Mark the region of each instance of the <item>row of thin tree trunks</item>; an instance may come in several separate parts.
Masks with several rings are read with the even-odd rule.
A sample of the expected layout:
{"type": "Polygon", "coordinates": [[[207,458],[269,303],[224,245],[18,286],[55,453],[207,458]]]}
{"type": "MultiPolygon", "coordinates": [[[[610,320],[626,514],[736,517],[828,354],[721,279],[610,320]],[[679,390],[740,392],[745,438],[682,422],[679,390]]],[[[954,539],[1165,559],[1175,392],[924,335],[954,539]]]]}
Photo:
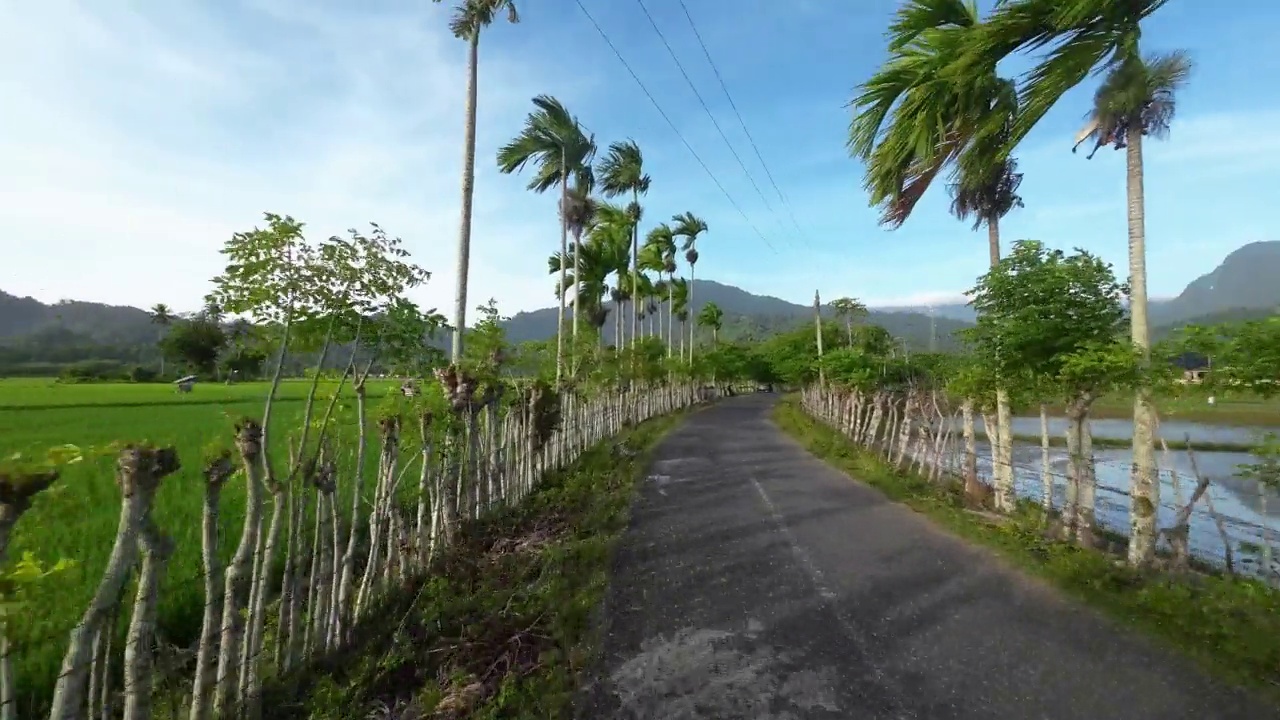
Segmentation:
{"type": "MultiPolygon", "coordinates": [[[[963,479],[968,498],[981,502],[988,496],[1002,492],[1015,497],[1013,462],[1000,463],[998,449],[1002,443],[1012,447],[1012,438],[997,438],[999,425],[989,413],[981,416],[992,447],[992,488],[978,478],[974,403],[965,401],[955,409],[941,391],[915,387],[867,392],[814,385],[802,391],[802,405],[807,413],[848,438],[852,442],[875,453],[897,470],[915,472],[935,482],[963,479]]],[[[1096,490],[1096,475],[1088,425],[1083,416],[1070,418],[1067,434],[1068,466],[1064,502],[1056,510],[1065,535],[1091,544],[1096,490]]],[[[1055,512],[1053,475],[1051,471],[1047,415],[1041,410],[1041,489],[1039,503],[1047,514],[1055,512]]]]}
{"type": "MultiPolygon", "coordinates": [[[[808,414],[867,450],[873,451],[898,470],[917,472],[935,482],[962,478],[967,489],[982,484],[978,477],[974,403],[964,401],[954,413],[940,392],[916,388],[865,392],[813,385],[802,391],[802,405],[808,414]],[[954,435],[957,419],[962,429],[959,439],[954,435]]],[[[1038,501],[1046,516],[1056,519],[1060,536],[1083,546],[1097,545],[1095,512],[1097,479],[1088,415],[1089,397],[1085,396],[1068,407],[1066,437],[1068,462],[1062,503],[1055,503],[1055,485],[1052,472],[1048,415],[1044,405],[1040,409],[1040,494],[1038,501]]],[[[1171,525],[1157,531],[1157,538],[1168,541],[1168,555],[1162,562],[1170,569],[1186,572],[1190,569],[1189,533],[1191,516],[1197,504],[1203,502],[1222,542],[1225,570],[1235,572],[1233,542],[1223,516],[1216,510],[1210,490],[1211,479],[1199,471],[1194,452],[1187,448],[1194,483],[1190,497],[1184,497],[1181,474],[1170,469],[1176,507],[1171,525]]],[[[992,482],[1012,482],[1012,463],[1004,478],[998,465],[993,466],[992,482]]],[[[996,419],[984,412],[982,420],[991,435],[998,433],[996,419]]],[[[1169,446],[1161,441],[1165,467],[1174,468],[1169,446]]],[[[1012,446],[1012,438],[990,438],[994,453],[998,440],[1012,446]]],[[[1263,528],[1264,537],[1271,538],[1270,528],[1263,528]]],[[[1270,567],[1269,557],[1262,566],[1270,567]]],[[[965,492],[972,499],[976,493],[965,492]]]]}
{"type": "MultiPolygon", "coordinates": [[[[103,576],[79,624],[72,630],[49,708],[50,720],[150,720],[156,703],[165,703],[165,717],[261,719],[263,683],[352,642],[352,630],[387,591],[427,572],[434,558],[451,542],[460,523],[524,501],[545,474],[568,467],[585,450],[633,424],[710,399],[693,385],[669,384],[590,395],[561,394],[555,427],[543,428],[533,399],[500,410],[495,403],[460,411],[459,429],[437,433],[429,414],[417,417],[408,433],[400,416],[388,416],[369,426],[363,394],[357,394],[358,427],[353,468],[342,477],[332,443],[320,445],[308,463],[292,457],[290,467],[303,467],[297,478],[277,481],[263,455],[263,427],[245,420],[236,429],[236,457],[218,456],[203,468],[205,486],[202,531],[204,613],[193,661],[170,662],[176,655],[157,634],[162,582],[175,544],[150,514],[164,478],[181,467],[175,450],[132,446],[120,452],[115,474],[123,496],[118,530],[103,576]],[[223,567],[218,522],[222,487],[230,481],[245,481],[245,521],[234,553],[223,567]],[[350,484],[350,507],[341,506],[339,488],[350,484]],[[375,469],[366,488],[365,465],[375,469]],[[366,452],[376,453],[376,462],[365,463],[366,452]],[[132,579],[132,602],[125,603],[132,579]]],[[[10,656],[4,654],[0,676],[6,679],[3,720],[17,717],[10,656]]]]}

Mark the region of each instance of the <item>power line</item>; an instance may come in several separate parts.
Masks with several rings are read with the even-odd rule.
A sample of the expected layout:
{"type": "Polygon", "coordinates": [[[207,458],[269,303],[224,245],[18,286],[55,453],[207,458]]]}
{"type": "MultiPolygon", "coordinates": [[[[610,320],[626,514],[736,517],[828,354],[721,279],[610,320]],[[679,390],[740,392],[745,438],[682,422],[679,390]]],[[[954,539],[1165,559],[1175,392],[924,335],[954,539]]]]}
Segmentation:
{"type": "MultiPolygon", "coordinates": [[[[636,0],[657,35],[667,50],[679,71],[694,94],[699,103],[751,184],[761,199],[767,210],[777,218],[777,214],[771,205],[745,163],[737,152],[688,73],[643,0],[636,0]]],[[[786,231],[779,222],[779,227],[786,231]]]]}
{"type": "Polygon", "coordinates": [[[789,214],[793,224],[807,242],[807,237],[799,223],[788,199],[781,190],[763,157],[754,138],[750,132],[722,76],[693,20],[684,0],[677,0],[713,72],[745,134],[770,183],[789,214]]]}
{"type": "Polygon", "coordinates": [[[601,27],[580,0],[575,0],[576,4],[604,40],[656,109],[691,154],[733,206],[768,248],[776,254],[777,250],[769,241],[733,198],[720,181],[693,148],[658,102],[601,27]]]}

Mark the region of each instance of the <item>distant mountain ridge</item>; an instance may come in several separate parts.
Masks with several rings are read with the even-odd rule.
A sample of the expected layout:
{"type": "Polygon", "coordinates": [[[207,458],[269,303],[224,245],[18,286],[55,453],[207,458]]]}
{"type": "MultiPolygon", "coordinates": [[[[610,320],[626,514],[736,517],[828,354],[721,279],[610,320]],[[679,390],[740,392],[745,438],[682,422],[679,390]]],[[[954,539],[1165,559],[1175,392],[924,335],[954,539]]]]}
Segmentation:
{"type": "MultiPolygon", "coordinates": [[[[1173,298],[1149,299],[1149,318],[1153,326],[1183,325],[1202,318],[1229,316],[1241,318],[1258,316],[1263,311],[1275,311],[1280,305],[1280,241],[1259,241],[1242,246],[1228,254],[1217,267],[1188,284],[1182,292],[1173,298]]],[[[963,303],[949,303],[932,306],[907,306],[891,308],[896,311],[926,313],[970,323],[976,322],[976,314],[972,307],[963,303]]]]}
{"type": "MultiPolygon", "coordinates": [[[[1192,282],[1175,298],[1150,303],[1152,326],[1164,327],[1211,319],[1256,317],[1276,310],[1280,303],[1280,241],[1253,242],[1230,253],[1216,268],[1192,282]]],[[[153,344],[158,334],[148,311],[133,307],[78,301],[64,301],[49,305],[28,297],[18,297],[0,291],[0,344],[11,343],[40,334],[73,335],[86,342],[115,345],[153,344]]],[[[762,337],[812,321],[812,306],[754,293],[715,280],[694,280],[692,318],[706,303],[715,302],[725,313],[724,338],[762,337]]],[[[953,332],[973,323],[975,311],[965,304],[947,304],[930,307],[871,308],[867,322],[880,325],[918,350],[929,347],[931,337],[939,351],[955,347],[953,332]]],[[[541,340],[555,336],[557,308],[551,307],[515,313],[503,323],[511,341],[541,340]]],[[[612,311],[605,327],[606,338],[613,338],[615,315],[612,311]]],[[[823,317],[835,317],[831,306],[822,306],[823,317]]],[[[623,314],[629,319],[629,311],[624,305],[623,314]]]]}

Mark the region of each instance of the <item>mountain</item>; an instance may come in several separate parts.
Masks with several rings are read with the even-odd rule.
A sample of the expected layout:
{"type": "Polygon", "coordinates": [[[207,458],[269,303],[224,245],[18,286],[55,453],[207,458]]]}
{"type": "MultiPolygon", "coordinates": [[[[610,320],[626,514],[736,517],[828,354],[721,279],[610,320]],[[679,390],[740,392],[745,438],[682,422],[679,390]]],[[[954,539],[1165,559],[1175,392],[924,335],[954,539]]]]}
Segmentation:
{"type": "MultiPolygon", "coordinates": [[[[1193,281],[1177,296],[1171,299],[1149,299],[1150,324],[1154,327],[1181,326],[1194,323],[1203,324],[1261,317],[1275,312],[1280,305],[1280,283],[1275,281],[1280,275],[1280,241],[1262,241],[1245,245],[1230,253],[1215,269],[1193,281]]],[[[977,319],[973,308],[965,304],[954,303],[930,307],[920,306],[875,309],[923,313],[972,323],[977,319]]]]}
{"type": "MultiPolygon", "coordinates": [[[[813,305],[802,305],[771,296],[754,294],[737,287],[709,280],[693,281],[693,304],[690,315],[694,317],[707,303],[715,303],[725,314],[721,337],[730,340],[747,337],[760,338],[813,321],[813,305]]],[[[866,322],[884,327],[894,336],[903,338],[915,349],[928,349],[932,335],[938,350],[956,348],[953,332],[972,324],[939,316],[934,318],[932,328],[929,316],[919,312],[883,311],[872,309],[866,322]]],[[[509,339],[515,342],[555,337],[557,308],[546,308],[538,310],[518,313],[506,320],[505,326],[509,339]]],[[[611,312],[604,330],[606,339],[614,337],[615,313],[611,312]]],[[[832,320],[836,315],[829,305],[822,305],[821,316],[832,320]]],[[[628,328],[630,320],[629,307],[623,306],[623,316],[628,328]]]]}
{"type": "Polygon", "coordinates": [[[1244,311],[1275,310],[1280,304],[1280,241],[1266,241],[1247,244],[1230,253],[1215,269],[1193,281],[1175,298],[1151,304],[1150,314],[1152,325],[1169,325],[1183,323],[1200,316],[1236,315],[1249,314],[1244,311]]]}
{"type": "Polygon", "coordinates": [[[53,305],[47,305],[31,297],[19,297],[0,291],[0,343],[57,329],[75,334],[93,342],[117,344],[130,344],[140,342],[154,342],[157,335],[157,328],[151,324],[149,312],[133,307],[108,305],[99,303],[65,300],[53,305]]]}
{"type": "MultiPolygon", "coordinates": [[[[151,323],[149,312],[138,308],[68,300],[53,305],[0,292],[0,351],[6,346],[24,362],[54,361],[49,349],[62,348],[57,362],[84,357],[131,357],[152,352],[160,330],[151,323]],[[14,347],[26,346],[20,354],[14,347]]],[[[1259,317],[1274,312],[1280,304],[1280,240],[1247,244],[1229,254],[1216,268],[1189,284],[1176,298],[1150,303],[1151,321],[1157,338],[1173,327],[1193,322],[1210,322],[1259,317]]],[[[709,280],[695,280],[693,316],[708,302],[714,302],[725,312],[723,339],[760,338],[812,321],[812,305],[795,303],[709,280]]],[[[960,303],[926,307],[871,308],[868,322],[881,326],[916,349],[927,349],[932,341],[938,350],[955,348],[954,332],[974,322],[973,308],[960,303]]],[[[556,308],[517,313],[503,323],[512,342],[552,338],[556,330],[556,308]]],[[[613,313],[605,328],[606,338],[614,337],[613,313]]],[[[822,307],[823,317],[835,318],[830,306],[822,307]]]]}

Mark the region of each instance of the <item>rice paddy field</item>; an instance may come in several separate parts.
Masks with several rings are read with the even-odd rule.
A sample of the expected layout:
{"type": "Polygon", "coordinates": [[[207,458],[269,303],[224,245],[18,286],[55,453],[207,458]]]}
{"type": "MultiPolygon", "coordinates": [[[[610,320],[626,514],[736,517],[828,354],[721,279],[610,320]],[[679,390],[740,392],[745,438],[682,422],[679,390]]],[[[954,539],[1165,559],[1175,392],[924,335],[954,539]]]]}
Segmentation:
{"type": "MultiPolygon", "coordinates": [[[[203,462],[215,448],[231,446],[233,423],[246,416],[260,419],[269,383],[197,384],[190,394],[180,394],[167,384],[61,384],[48,379],[0,379],[0,459],[15,455],[43,456],[51,447],[69,444],[79,447],[84,460],[64,467],[54,487],[42,494],[16,527],[8,553],[10,561],[29,551],[47,565],[66,558],[75,566],[19,589],[19,622],[10,624],[20,700],[48,696],[71,629],[77,624],[101,577],[117,527],[120,504],[114,477],[113,443],[143,442],[175,446],[183,465],[180,471],[164,479],[153,515],[160,528],[177,542],[162,590],[161,635],[170,642],[186,644],[198,631],[203,604],[200,546],[203,462]]],[[[285,380],[273,409],[271,454],[282,467],[287,458],[285,438],[299,430],[310,380],[285,380]]],[[[243,481],[236,478],[225,487],[221,508],[222,554],[230,558],[243,520],[243,481]]],[[[339,440],[355,438],[355,400],[348,383],[340,396],[332,432],[339,440]]],[[[369,418],[382,404],[399,402],[398,381],[368,382],[369,418]]],[[[336,381],[321,381],[319,395],[329,397],[339,388],[336,381]]],[[[354,463],[348,442],[340,459],[348,471],[354,463]]]]}

